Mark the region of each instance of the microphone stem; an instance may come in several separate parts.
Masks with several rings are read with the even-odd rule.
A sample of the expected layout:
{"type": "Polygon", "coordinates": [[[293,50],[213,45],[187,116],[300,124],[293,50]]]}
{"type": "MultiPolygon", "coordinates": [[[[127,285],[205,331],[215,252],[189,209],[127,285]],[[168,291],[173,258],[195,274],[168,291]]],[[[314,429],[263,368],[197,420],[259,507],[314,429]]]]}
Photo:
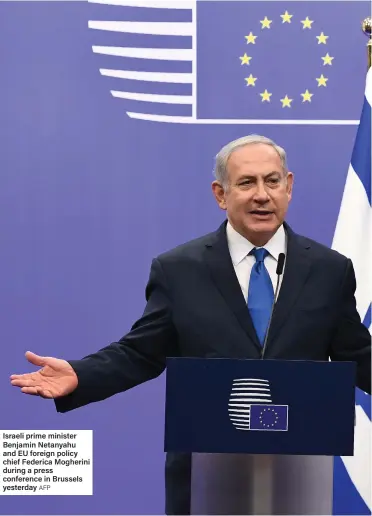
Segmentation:
{"type": "Polygon", "coordinates": [[[265,357],[264,356],[265,351],[269,333],[270,325],[271,327],[271,322],[275,306],[278,294],[279,284],[281,274],[277,274],[277,280],[275,292],[274,296],[274,300],[271,311],[270,318],[268,323],[267,330],[265,336],[264,343],[262,349],[261,358],[265,357]]]}

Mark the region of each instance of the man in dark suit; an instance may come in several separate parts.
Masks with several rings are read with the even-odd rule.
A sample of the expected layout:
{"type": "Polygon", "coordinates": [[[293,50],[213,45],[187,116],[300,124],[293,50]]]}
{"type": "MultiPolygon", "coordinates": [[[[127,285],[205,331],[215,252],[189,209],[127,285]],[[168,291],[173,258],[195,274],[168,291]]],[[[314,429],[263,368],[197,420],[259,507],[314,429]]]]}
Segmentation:
{"type": "MultiPolygon", "coordinates": [[[[371,341],[369,332],[362,324],[356,309],[354,271],[350,260],[320,244],[294,233],[284,220],[292,194],[293,174],[287,170],[285,151],[264,137],[250,136],[228,143],[216,157],[216,179],[211,186],[220,208],[227,211],[227,221],[215,232],[180,246],[154,259],[146,292],[147,305],[142,316],[122,339],[80,360],[68,361],[26,353],[28,360],[42,368],[35,373],[11,376],[11,384],[21,387],[23,392],[54,399],[58,412],[65,412],[129,389],[163,373],[167,356],[255,358],[261,357],[276,285],[276,268],[279,255],[285,253],[284,273],[280,278],[278,295],[264,356],[271,359],[315,360],[344,360],[357,362],[357,385],[366,392],[371,393],[370,353],[371,341]]],[[[190,509],[191,457],[185,454],[168,454],[166,464],[166,513],[171,514],[188,514],[190,509]]]]}

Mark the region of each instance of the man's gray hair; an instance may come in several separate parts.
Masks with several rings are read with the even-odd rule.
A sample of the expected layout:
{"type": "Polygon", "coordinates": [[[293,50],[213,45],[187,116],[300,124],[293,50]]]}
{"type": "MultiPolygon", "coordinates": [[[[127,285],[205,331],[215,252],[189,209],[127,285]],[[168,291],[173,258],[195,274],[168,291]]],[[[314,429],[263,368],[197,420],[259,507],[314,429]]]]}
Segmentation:
{"type": "Polygon", "coordinates": [[[252,135],[245,136],[228,143],[216,154],[214,173],[216,179],[224,186],[228,184],[227,162],[232,153],[237,149],[244,146],[252,144],[266,144],[272,146],[277,151],[282,163],[284,174],[286,175],[288,171],[286,153],[284,149],[276,144],[273,140],[263,136],[254,134],[252,135]]]}

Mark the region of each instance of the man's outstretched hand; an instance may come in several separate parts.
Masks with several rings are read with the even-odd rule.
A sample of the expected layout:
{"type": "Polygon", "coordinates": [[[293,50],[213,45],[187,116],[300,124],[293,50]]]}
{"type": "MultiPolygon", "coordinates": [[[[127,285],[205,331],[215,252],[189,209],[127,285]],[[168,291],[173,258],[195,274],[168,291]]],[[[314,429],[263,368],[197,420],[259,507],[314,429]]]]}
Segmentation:
{"type": "Polygon", "coordinates": [[[42,368],[37,371],[32,373],[17,375],[11,375],[10,379],[12,385],[20,387],[22,392],[33,395],[37,395],[46,398],[57,398],[68,394],[75,390],[78,384],[78,379],[76,373],[67,361],[50,357],[42,357],[28,351],[25,355],[28,361],[33,364],[42,368]]]}

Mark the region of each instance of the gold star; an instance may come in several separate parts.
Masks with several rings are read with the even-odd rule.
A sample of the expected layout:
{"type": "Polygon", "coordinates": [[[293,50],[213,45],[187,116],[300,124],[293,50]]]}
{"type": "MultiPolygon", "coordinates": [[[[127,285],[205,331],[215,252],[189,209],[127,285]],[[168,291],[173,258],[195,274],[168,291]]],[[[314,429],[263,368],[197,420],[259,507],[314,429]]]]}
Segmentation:
{"type": "Polygon", "coordinates": [[[272,93],[269,93],[266,88],[265,90],[262,94],[261,92],[260,95],[262,98],[262,102],[266,101],[269,102],[270,102],[271,99],[270,98],[272,95],[272,93]]]}
{"type": "Polygon", "coordinates": [[[318,82],[318,87],[322,86],[326,87],[326,83],[328,80],[329,79],[325,77],[324,78],[323,73],[320,78],[316,78],[316,79],[318,82]]]}
{"type": "Polygon", "coordinates": [[[291,103],[293,100],[294,99],[290,99],[287,95],[282,99],[280,99],[282,103],[282,107],[284,108],[285,107],[291,107],[291,103]]]}
{"type": "Polygon", "coordinates": [[[255,41],[257,37],[256,35],[255,37],[251,31],[248,36],[245,36],[246,41],[247,39],[247,44],[251,44],[249,43],[255,44],[255,41]]]}
{"type": "Polygon", "coordinates": [[[305,93],[301,94],[303,97],[303,102],[307,102],[305,101],[311,102],[311,97],[314,95],[310,93],[308,89],[307,89],[305,93]]]}
{"type": "Polygon", "coordinates": [[[323,32],[321,32],[320,36],[316,36],[316,37],[318,40],[318,44],[326,44],[327,42],[327,40],[329,36],[325,36],[323,32]]]}
{"type": "Polygon", "coordinates": [[[247,86],[255,86],[255,81],[256,83],[257,78],[253,77],[253,76],[251,73],[250,76],[247,78],[244,79],[247,81],[247,86]]]}
{"type": "Polygon", "coordinates": [[[324,61],[323,65],[332,65],[332,60],[335,58],[330,56],[329,55],[327,52],[326,56],[322,57],[323,61],[324,61]]]}
{"type": "Polygon", "coordinates": [[[262,25],[262,29],[267,28],[271,28],[270,26],[272,22],[272,20],[269,20],[266,15],[263,21],[262,19],[260,22],[262,25]]]}
{"type": "Polygon", "coordinates": [[[250,64],[250,60],[253,58],[249,56],[245,53],[244,56],[240,57],[241,63],[241,65],[247,64],[248,65],[250,64]]]}
{"type": "Polygon", "coordinates": [[[310,20],[309,17],[306,17],[306,19],[301,21],[301,22],[303,25],[303,29],[307,29],[306,28],[310,29],[312,28],[311,26],[314,21],[310,20]]]}
{"type": "Polygon", "coordinates": [[[289,11],[287,11],[282,15],[281,16],[283,21],[281,22],[283,23],[288,22],[286,23],[291,23],[291,18],[294,17],[287,12],[289,11]]]}

